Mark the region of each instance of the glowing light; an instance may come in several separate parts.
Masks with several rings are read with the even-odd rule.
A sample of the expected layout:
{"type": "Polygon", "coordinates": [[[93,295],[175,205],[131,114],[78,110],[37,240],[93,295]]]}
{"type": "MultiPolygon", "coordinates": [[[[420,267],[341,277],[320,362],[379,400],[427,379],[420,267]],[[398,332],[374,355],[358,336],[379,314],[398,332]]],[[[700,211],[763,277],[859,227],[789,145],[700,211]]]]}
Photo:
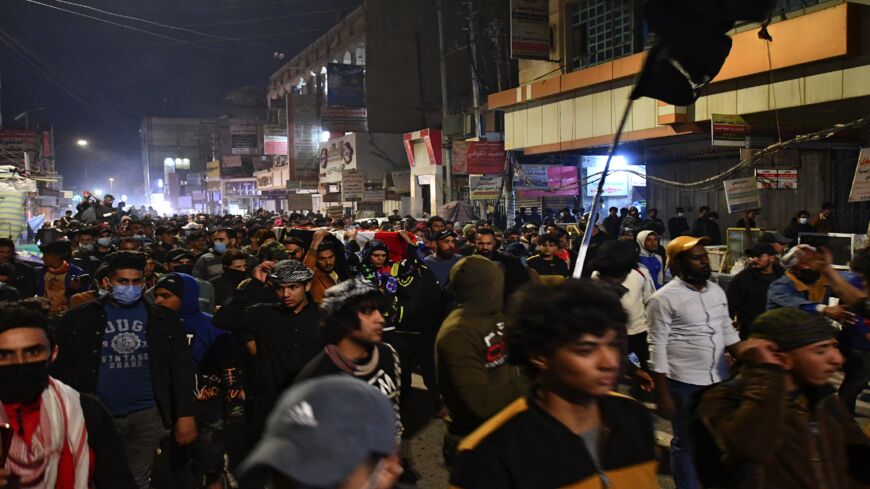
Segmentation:
{"type": "Polygon", "coordinates": [[[86,147],[90,144],[89,143],[87,140],[83,139],[78,139],[76,142],[77,145],[81,147],[86,147]]]}
{"type": "Polygon", "coordinates": [[[162,188],[161,189],[164,187],[164,183],[163,179],[158,179],[157,184],[158,188],[162,188]]]}
{"type": "Polygon", "coordinates": [[[96,197],[102,197],[103,193],[103,190],[98,188],[98,189],[93,190],[92,194],[93,193],[96,197]]]}
{"type": "Polygon", "coordinates": [[[172,158],[167,157],[167,158],[164,159],[164,167],[174,167],[175,165],[175,160],[172,158]]]}
{"type": "Polygon", "coordinates": [[[125,202],[128,200],[128,196],[126,194],[122,194],[121,196],[121,200],[125,202]]]}
{"type": "Polygon", "coordinates": [[[320,142],[328,142],[330,138],[330,132],[328,131],[322,131],[321,134],[320,138],[320,142]]]}

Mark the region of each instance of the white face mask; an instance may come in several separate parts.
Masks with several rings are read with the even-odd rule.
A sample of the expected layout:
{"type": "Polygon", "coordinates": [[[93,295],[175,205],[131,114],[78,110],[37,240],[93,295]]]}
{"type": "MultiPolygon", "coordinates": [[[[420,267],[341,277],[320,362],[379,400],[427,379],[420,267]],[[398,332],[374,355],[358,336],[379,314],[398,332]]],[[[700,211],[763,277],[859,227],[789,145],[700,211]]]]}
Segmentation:
{"type": "Polygon", "coordinates": [[[677,217],[683,217],[683,213],[679,212],[681,213],[677,213],[676,216],[677,217]]]}
{"type": "Polygon", "coordinates": [[[808,222],[808,218],[804,217],[802,217],[798,219],[798,222],[801,224],[807,224],[808,222]]]}

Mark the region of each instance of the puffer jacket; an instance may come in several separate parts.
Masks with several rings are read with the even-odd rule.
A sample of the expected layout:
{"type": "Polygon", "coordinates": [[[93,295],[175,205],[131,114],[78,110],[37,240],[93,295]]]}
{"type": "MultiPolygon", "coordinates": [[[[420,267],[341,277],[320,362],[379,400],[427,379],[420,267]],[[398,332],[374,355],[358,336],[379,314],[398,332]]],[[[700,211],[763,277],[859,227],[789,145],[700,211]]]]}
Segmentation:
{"type": "Polygon", "coordinates": [[[736,377],[712,388],[703,395],[699,407],[699,416],[724,454],[723,461],[736,480],[732,487],[742,489],[844,489],[870,487],[870,440],[860,429],[837,396],[832,385],[789,393],[786,389],[786,372],[774,364],[745,367],[736,377]]]}

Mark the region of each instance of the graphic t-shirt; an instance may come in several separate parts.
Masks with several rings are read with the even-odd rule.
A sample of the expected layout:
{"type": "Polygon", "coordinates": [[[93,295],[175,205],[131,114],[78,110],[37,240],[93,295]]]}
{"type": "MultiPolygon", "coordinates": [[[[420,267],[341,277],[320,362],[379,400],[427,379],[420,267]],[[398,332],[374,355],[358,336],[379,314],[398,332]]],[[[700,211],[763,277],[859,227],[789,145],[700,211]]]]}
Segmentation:
{"type": "Polygon", "coordinates": [[[151,375],[146,327],[148,318],[144,300],[131,307],[121,307],[107,301],[105,307],[107,323],[103,334],[100,369],[98,378],[97,395],[113,416],[123,416],[156,406],[156,400],[151,375]]]}

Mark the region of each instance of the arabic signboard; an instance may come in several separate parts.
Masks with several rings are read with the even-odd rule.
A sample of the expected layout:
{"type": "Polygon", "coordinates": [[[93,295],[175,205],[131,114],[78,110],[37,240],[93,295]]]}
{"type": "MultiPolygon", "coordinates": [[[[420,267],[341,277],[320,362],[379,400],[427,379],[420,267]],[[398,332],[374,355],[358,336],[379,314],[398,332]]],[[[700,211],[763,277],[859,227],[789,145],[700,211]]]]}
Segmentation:
{"type": "MultiPolygon", "coordinates": [[[[611,169],[610,173],[606,177],[604,186],[602,189],[602,197],[609,197],[628,196],[630,191],[629,182],[629,173],[618,171],[611,169]]],[[[597,191],[600,179],[604,170],[603,166],[587,167],[586,186],[586,195],[594,197],[597,191]]]]}
{"type": "Polygon", "coordinates": [[[517,59],[528,59],[549,60],[550,36],[550,29],[548,17],[548,0],[511,0],[511,57],[517,59]]]}
{"type": "Polygon", "coordinates": [[[288,155],[288,140],[286,127],[277,125],[266,125],[264,128],[264,155],[288,155]]]}
{"type": "Polygon", "coordinates": [[[579,192],[578,172],[576,166],[534,165],[522,165],[523,175],[516,179],[514,188],[519,198],[561,196],[576,196],[579,192]]]}
{"type": "Polygon", "coordinates": [[[367,119],[367,108],[361,108],[328,107],[324,109],[321,123],[324,130],[334,132],[368,132],[367,119]]]}
{"type": "Polygon", "coordinates": [[[750,128],[749,124],[739,115],[719,114],[711,114],[711,131],[712,145],[717,146],[733,146],[744,147],[746,144],[746,137],[748,136],[750,128]]]}
{"type": "Polygon", "coordinates": [[[365,107],[365,66],[345,64],[329,63],[327,66],[327,105],[330,107],[336,107],[359,108],[365,107]]]}
{"type": "Polygon", "coordinates": [[[729,213],[737,213],[753,209],[757,209],[761,207],[759,194],[755,177],[747,177],[738,179],[728,180],[723,182],[726,201],[729,213]]]}
{"type": "MultiPolygon", "coordinates": [[[[221,160],[214,160],[206,162],[206,179],[209,180],[219,179],[221,175],[220,172],[221,160]]],[[[241,163],[239,158],[239,165],[241,163]]]]}
{"type": "Polygon", "coordinates": [[[470,200],[495,200],[499,198],[502,188],[502,176],[488,175],[484,175],[478,176],[474,175],[469,177],[470,200]]]}
{"type": "Polygon", "coordinates": [[[365,202],[383,202],[385,199],[385,191],[382,189],[364,189],[363,200],[365,202]]]}
{"type": "Polygon", "coordinates": [[[452,153],[453,159],[453,174],[503,174],[506,156],[503,142],[489,141],[458,141],[453,143],[452,153]]]}
{"type": "Polygon", "coordinates": [[[299,210],[313,210],[312,201],[312,195],[308,193],[289,193],[287,197],[288,210],[298,211],[299,210]]]}
{"type": "Polygon", "coordinates": [[[870,201],[870,148],[862,148],[860,151],[851,189],[848,200],[850,202],[859,202],[870,201]]]}
{"type": "Polygon", "coordinates": [[[230,128],[232,151],[232,155],[251,155],[259,153],[258,134],[258,125],[246,124],[244,125],[232,125],[230,128]]]}
{"type": "Polygon", "coordinates": [[[401,171],[395,171],[391,172],[391,176],[395,192],[401,194],[406,193],[410,193],[411,189],[410,187],[411,183],[411,174],[410,170],[403,170],[401,171]]]}
{"type": "Polygon", "coordinates": [[[757,184],[757,188],[762,189],[798,189],[798,169],[781,169],[777,168],[771,169],[759,169],[755,169],[757,184]]]}
{"type": "Polygon", "coordinates": [[[341,188],[342,201],[358,201],[363,199],[365,186],[365,176],[361,173],[354,171],[342,171],[341,188]]]}

